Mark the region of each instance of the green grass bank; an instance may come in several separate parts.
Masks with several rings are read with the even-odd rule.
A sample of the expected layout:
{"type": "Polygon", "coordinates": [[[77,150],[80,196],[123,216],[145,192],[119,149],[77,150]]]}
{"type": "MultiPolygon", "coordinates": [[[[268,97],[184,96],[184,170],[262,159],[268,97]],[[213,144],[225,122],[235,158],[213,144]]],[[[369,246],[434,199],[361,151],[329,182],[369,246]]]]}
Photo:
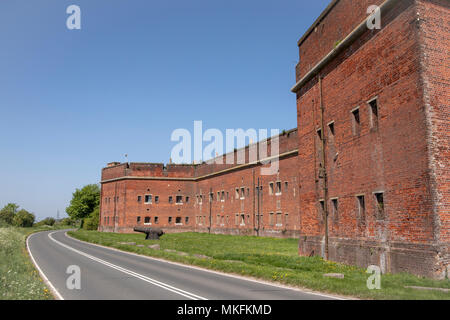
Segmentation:
{"type": "Polygon", "coordinates": [[[248,236],[240,236],[220,235],[201,233],[188,233],[166,234],[159,240],[144,240],[144,234],[122,234],[80,230],[68,232],[72,236],[80,240],[112,247],[122,250],[219,271],[252,277],[294,286],[306,288],[322,292],[366,299],[450,299],[450,292],[411,289],[404,286],[414,286],[450,289],[450,280],[441,281],[423,278],[408,274],[391,274],[381,275],[381,290],[369,290],[366,283],[369,276],[364,269],[324,260],[318,257],[300,257],[297,253],[298,243],[297,239],[284,239],[248,236]],[[323,277],[327,273],[341,273],[345,275],[344,279],[331,278],[323,277]],[[160,250],[147,248],[153,244],[160,244],[160,250]]]}

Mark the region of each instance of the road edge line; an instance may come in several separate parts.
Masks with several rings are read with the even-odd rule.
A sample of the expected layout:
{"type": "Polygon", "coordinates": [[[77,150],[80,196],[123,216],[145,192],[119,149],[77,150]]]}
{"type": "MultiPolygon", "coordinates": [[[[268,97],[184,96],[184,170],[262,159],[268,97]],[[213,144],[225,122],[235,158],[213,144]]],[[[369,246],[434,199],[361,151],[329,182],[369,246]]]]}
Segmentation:
{"type": "Polygon", "coordinates": [[[52,294],[56,300],[65,300],[62,296],[58,291],[53,285],[39,266],[34,258],[34,257],[31,252],[29,244],[29,239],[35,234],[47,232],[48,231],[41,231],[43,232],[38,232],[30,234],[26,239],[26,244],[27,250],[33,264],[38,271],[45,284],[49,287],[52,294]]]}
{"type": "Polygon", "coordinates": [[[316,292],[306,288],[302,288],[270,282],[268,281],[256,278],[243,276],[242,275],[226,273],[197,266],[185,264],[168,260],[163,259],[126,251],[115,248],[102,245],[81,240],[75,238],[67,234],[68,230],[64,233],[68,238],[84,243],[118,252],[136,256],[148,259],[171,264],[193,269],[212,273],[220,275],[234,278],[247,281],[254,282],[275,287],[297,291],[308,294],[316,295],[337,300],[359,300],[358,298],[352,297],[346,297],[337,295],[320,293],[321,292],[316,292]]]}

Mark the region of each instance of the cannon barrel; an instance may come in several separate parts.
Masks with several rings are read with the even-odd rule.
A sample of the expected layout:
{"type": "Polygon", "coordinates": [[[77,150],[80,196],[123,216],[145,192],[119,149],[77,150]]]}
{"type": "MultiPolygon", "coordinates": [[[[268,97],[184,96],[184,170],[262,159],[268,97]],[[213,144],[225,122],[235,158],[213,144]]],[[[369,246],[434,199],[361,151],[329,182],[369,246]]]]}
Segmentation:
{"type": "Polygon", "coordinates": [[[134,227],[133,231],[134,230],[136,232],[145,233],[146,235],[146,240],[150,239],[154,240],[158,240],[160,237],[160,236],[164,235],[164,231],[161,229],[157,228],[139,227],[134,227]]]}

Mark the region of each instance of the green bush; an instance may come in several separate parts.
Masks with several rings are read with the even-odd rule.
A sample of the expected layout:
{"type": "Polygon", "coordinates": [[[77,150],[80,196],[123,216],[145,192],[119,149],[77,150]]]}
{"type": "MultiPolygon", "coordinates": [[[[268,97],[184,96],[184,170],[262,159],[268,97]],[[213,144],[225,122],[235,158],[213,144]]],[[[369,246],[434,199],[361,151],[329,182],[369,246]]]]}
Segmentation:
{"type": "Polygon", "coordinates": [[[94,230],[94,231],[98,230],[99,220],[99,207],[96,207],[89,217],[84,219],[83,229],[88,230],[94,230]]]}
{"type": "Polygon", "coordinates": [[[27,211],[23,209],[22,209],[14,215],[13,222],[14,226],[21,227],[32,227],[34,223],[35,219],[35,216],[27,211]]]}
{"type": "Polygon", "coordinates": [[[14,217],[18,211],[19,207],[17,204],[12,203],[8,203],[5,207],[0,210],[0,221],[2,221],[6,224],[8,225],[12,225],[13,223],[14,217]]]}
{"type": "Polygon", "coordinates": [[[45,226],[43,225],[51,226],[55,225],[56,221],[55,219],[51,217],[48,217],[44,219],[35,224],[35,226],[45,226]]]}

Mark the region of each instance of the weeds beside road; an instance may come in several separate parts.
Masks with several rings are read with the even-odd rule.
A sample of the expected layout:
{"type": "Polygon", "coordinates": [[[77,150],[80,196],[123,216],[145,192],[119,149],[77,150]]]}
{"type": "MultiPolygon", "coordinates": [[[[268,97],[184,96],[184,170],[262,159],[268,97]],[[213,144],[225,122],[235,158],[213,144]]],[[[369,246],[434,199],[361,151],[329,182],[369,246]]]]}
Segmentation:
{"type": "Polygon", "coordinates": [[[28,254],[26,247],[26,238],[31,234],[35,232],[49,230],[55,230],[58,228],[45,226],[39,227],[25,228],[21,228],[9,226],[0,226],[0,300],[52,300],[53,296],[42,280],[38,272],[35,268],[28,254]]]}

